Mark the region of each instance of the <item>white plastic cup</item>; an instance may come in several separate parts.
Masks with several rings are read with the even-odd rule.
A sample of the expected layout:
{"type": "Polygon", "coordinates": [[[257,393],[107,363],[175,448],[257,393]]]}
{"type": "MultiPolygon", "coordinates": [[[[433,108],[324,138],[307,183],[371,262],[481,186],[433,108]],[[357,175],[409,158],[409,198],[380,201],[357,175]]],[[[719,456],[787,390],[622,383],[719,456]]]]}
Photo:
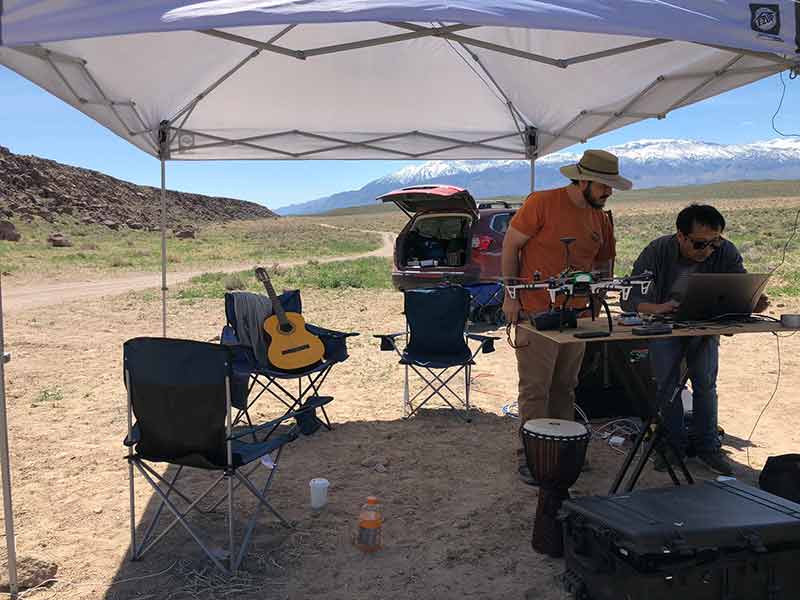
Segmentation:
{"type": "Polygon", "coordinates": [[[329,480],[322,478],[314,478],[309,482],[310,488],[311,508],[315,510],[319,510],[325,506],[327,502],[327,493],[329,485],[329,480]]]}

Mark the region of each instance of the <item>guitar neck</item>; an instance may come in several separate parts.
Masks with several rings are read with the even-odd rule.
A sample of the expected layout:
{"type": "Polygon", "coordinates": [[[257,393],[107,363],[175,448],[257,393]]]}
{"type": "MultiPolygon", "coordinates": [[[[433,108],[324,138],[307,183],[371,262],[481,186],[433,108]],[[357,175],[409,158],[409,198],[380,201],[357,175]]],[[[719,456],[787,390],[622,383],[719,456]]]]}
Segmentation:
{"type": "Polygon", "coordinates": [[[262,282],[271,301],[274,312],[281,326],[285,326],[289,324],[285,311],[273,287],[270,279],[265,270],[261,269],[257,271],[257,276],[262,282]]]}

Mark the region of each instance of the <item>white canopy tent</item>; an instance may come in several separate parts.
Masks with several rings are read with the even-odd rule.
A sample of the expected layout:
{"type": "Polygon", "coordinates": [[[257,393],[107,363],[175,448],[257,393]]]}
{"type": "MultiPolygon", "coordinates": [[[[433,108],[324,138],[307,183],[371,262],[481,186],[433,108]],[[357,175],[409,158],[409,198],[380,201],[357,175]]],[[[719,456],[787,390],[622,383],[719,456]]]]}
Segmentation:
{"type": "MultiPolygon", "coordinates": [[[[166,161],[234,159],[478,159],[526,158],[531,160],[642,119],[661,118],[676,109],[788,69],[797,69],[800,62],[800,4],[792,0],[772,0],[768,5],[738,0],[396,0],[246,0],[105,2],[101,0],[0,0],[0,62],[58,97],[161,161],[163,213],[166,161]]],[[[12,591],[15,587],[13,530],[8,461],[3,461],[4,493],[12,591]]],[[[162,287],[164,334],[166,330],[166,237],[162,222],[162,287]]],[[[0,400],[0,459],[7,457],[3,396],[0,400]]]]}

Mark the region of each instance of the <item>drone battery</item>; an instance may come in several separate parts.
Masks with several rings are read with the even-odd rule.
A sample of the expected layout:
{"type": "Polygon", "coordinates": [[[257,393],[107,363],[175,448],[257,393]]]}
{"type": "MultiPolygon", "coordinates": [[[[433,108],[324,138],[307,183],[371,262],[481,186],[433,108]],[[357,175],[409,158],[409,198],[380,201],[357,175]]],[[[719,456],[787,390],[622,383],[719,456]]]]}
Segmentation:
{"type": "Polygon", "coordinates": [[[532,317],[532,321],[537,330],[544,331],[562,329],[572,329],[577,328],[577,312],[570,309],[560,311],[549,311],[538,314],[532,317]]]}
{"type": "Polygon", "coordinates": [[[664,335],[672,334],[672,325],[664,323],[654,323],[649,325],[639,326],[634,326],[630,332],[634,335],[647,336],[664,335]]]}
{"type": "Polygon", "coordinates": [[[607,337],[611,335],[609,331],[580,331],[573,334],[575,338],[583,339],[587,339],[607,337]]]}

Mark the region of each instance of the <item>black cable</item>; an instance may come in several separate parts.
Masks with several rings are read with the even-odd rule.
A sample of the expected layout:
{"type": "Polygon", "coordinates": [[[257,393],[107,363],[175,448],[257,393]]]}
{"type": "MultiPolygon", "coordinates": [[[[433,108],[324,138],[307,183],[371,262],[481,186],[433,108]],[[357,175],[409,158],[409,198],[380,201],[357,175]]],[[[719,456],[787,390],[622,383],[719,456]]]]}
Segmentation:
{"type": "MultiPolygon", "coordinates": [[[[750,444],[753,436],[762,417],[774,399],[778,390],[781,378],[782,365],[780,347],[780,336],[776,333],[774,333],[776,340],[777,364],[777,374],[774,388],[769,399],[760,412],[746,441],[745,445],[748,468],[753,471],[750,459],[749,450],[750,444]]],[[[754,475],[754,484],[757,484],[757,479],[754,475]]]]}
{"type": "MultiPolygon", "coordinates": [[[[771,119],[771,125],[773,130],[779,135],[785,137],[800,137],[800,134],[788,133],[784,133],[777,129],[775,125],[775,120],[781,109],[784,100],[786,89],[786,84],[783,78],[783,71],[780,71],[779,76],[782,86],[782,90],[778,105],[771,119]]],[[[794,80],[797,75],[794,72],[791,72],[789,77],[794,80]]]]}
{"type": "Polygon", "coordinates": [[[798,223],[800,219],[800,208],[796,213],[792,232],[790,236],[787,240],[783,248],[781,261],[769,272],[770,276],[779,268],[784,264],[788,247],[793,240],[797,232],[798,228],[798,223]]]}
{"type": "MultiPolygon", "coordinates": [[[[798,228],[798,224],[800,221],[800,209],[798,209],[795,215],[792,231],[789,237],[786,241],[783,248],[780,262],[776,265],[767,273],[767,277],[769,278],[784,264],[788,248],[790,244],[796,236],[798,228]]],[[[758,288],[754,293],[750,300],[750,305],[752,306],[755,299],[755,294],[764,293],[758,288]]]]}

